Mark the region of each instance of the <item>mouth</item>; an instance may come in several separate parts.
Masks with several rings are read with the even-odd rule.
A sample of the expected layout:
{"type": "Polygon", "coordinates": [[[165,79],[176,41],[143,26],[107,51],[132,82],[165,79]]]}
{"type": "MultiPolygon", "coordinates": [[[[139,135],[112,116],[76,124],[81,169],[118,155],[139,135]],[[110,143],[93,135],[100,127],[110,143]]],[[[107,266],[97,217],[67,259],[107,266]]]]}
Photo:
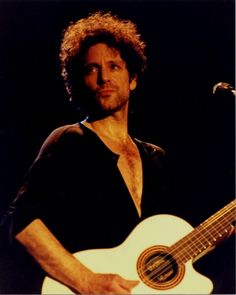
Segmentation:
{"type": "Polygon", "coordinates": [[[98,96],[107,96],[111,95],[114,91],[113,89],[102,89],[104,90],[100,90],[97,92],[98,96]]]}

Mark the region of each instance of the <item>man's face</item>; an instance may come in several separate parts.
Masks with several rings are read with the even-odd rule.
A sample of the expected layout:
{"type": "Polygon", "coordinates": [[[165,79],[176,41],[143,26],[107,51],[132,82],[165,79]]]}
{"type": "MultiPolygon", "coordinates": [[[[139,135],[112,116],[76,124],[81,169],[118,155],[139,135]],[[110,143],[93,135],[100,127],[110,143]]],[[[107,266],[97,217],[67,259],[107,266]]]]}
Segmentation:
{"type": "Polygon", "coordinates": [[[109,47],[103,43],[99,43],[90,47],[87,52],[84,59],[84,72],[82,81],[83,93],[86,93],[86,100],[88,99],[87,103],[89,102],[90,108],[92,102],[92,108],[107,114],[111,114],[121,110],[127,109],[130,93],[130,91],[136,89],[136,77],[131,79],[125,62],[121,57],[119,51],[114,48],[109,47]]]}

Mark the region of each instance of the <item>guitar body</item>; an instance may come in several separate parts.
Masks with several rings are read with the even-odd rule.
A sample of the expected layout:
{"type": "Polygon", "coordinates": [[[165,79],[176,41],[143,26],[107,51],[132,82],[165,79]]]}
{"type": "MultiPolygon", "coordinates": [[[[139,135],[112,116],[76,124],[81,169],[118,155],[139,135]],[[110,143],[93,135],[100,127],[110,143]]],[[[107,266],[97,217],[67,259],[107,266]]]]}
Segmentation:
{"type": "MultiPolygon", "coordinates": [[[[156,215],[146,219],[137,226],[122,244],[114,248],[109,249],[87,250],[76,253],[75,257],[93,271],[99,273],[115,273],[127,279],[136,280],[141,282],[132,290],[132,294],[210,294],[213,288],[212,282],[207,278],[195,271],[192,265],[192,260],[180,265],[172,256],[168,254],[168,248],[193,230],[192,226],[180,218],[169,215],[156,215]],[[159,273],[155,272],[157,268],[159,273]],[[156,259],[157,254],[159,258],[156,259]]],[[[42,288],[42,294],[73,294],[69,288],[58,282],[46,276],[42,288]]]]}

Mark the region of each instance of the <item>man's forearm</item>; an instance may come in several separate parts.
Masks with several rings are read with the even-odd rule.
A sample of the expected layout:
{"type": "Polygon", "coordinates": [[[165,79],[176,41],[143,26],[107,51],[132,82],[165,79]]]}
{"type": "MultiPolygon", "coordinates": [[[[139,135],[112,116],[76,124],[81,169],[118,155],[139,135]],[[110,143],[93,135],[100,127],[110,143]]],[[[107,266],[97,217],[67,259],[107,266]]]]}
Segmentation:
{"type": "Polygon", "coordinates": [[[18,234],[16,235],[16,239],[20,242],[35,259],[48,274],[54,278],[60,281],[66,285],[80,292],[83,292],[83,286],[86,286],[87,280],[94,274],[82,264],[70,253],[66,250],[49,230],[40,219],[36,219],[18,234]]]}

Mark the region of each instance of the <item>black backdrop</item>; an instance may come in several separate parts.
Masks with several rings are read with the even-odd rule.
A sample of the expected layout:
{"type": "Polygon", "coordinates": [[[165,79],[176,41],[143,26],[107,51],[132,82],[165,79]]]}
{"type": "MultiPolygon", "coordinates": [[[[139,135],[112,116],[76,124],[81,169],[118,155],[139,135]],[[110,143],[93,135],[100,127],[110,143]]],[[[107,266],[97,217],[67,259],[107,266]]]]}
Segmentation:
{"type": "MultiPolygon", "coordinates": [[[[68,103],[59,71],[58,52],[61,33],[70,21],[76,20],[96,10],[111,11],[123,18],[127,18],[137,23],[139,30],[147,44],[147,51],[149,66],[139,92],[134,95],[134,104],[130,122],[130,128],[133,134],[141,139],[160,145],[166,150],[171,163],[171,191],[180,205],[176,213],[196,225],[234,198],[234,98],[226,93],[212,95],[212,88],[217,82],[224,81],[234,85],[235,80],[234,0],[205,0],[129,1],[50,1],[46,1],[0,1],[0,213],[4,211],[21,183],[43,140],[57,126],[76,121],[76,114],[68,103]]],[[[233,292],[233,282],[234,256],[229,257],[234,251],[233,238],[205,258],[205,262],[199,262],[199,269],[203,264],[212,265],[206,271],[214,278],[225,293],[233,292]],[[229,274],[222,273],[222,262],[225,266],[228,262],[229,274]]]]}

